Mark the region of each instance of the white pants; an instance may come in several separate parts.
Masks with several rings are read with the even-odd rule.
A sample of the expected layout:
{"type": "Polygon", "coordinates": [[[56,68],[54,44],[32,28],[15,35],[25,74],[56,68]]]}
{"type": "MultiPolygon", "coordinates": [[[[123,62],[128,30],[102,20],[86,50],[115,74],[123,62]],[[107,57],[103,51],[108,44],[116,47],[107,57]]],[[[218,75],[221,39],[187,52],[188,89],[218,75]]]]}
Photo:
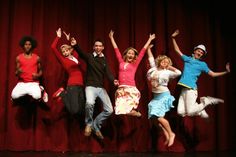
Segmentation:
{"type": "Polygon", "coordinates": [[[186,116],[192,116],[199,115],[199,114],[206,106],[206,104],[202,103],[200,103],[200,104],[196,102],[198,95],[198,91],[196,90],[185,88],[183,88],[180,95],[177,109],[177,113],[182,116],[188,115],[186,116]]]}
{"type": "Polygon", "coordinates": [[[14,88],[11,94],[12,99],[16,99],[26,95],[30,95],[31,96],[35,99],[36,99],[36,100],[41,98],[41,90],[39,84],[40,83],[34,82],[28,82],[26,83],[22,82],[18,82],[16,86],[14,88]]]}

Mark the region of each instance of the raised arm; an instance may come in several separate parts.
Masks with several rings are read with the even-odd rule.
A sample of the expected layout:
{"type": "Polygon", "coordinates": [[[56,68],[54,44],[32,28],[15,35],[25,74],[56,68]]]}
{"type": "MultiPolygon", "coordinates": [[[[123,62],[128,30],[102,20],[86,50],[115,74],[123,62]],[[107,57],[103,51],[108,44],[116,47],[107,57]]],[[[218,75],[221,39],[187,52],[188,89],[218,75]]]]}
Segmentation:
{"type": "Polygon", "coordinates": [[[151,68],[157,67],[156,66],[156,65],[154,57],[152,53],[151,49],[153,46],[153,44],[150,44],[147,49],[148,56],[148,60],[151,68]]]}
{"type": "Polygon", "coordinates": [[[230,63],[227,63],[226,66],[226,71],[220,72],[214,72],[210,70],[208,73],[208,75],[212,76],[210,77],[215,77],[222,76],[228,73],[230,73],[230,63]]]}
{"type": "Polygon", "coordinates": [[[77,43],[76,39],[73,37],[71,39],[71,45],[75,50],[81,58],[87,61],[89,57],[89,54],[82,51],[77,43]]]}
{"type": "Polygon", "coordinates": [[[70,41],[70,33],[67,34],[64,30],[63,33],[68,41],[70,41]]]}
{"type": "Polygon", "coordinates": [[[149,58],[154,58],[152,53],[151,49],[153,46],[153,44],[150,44],[147,49],[148,57],[149,58]]]}
{"type": "Polygon", "coordinates": [[[58,28],[58,30],[56,30],[56,33],[57,37],[56,37],[51,45],[51,47],[54,51],[58,51],[57,48],[57,44],[60,37],[61,39],[61,28],[58,28]]]}
{"type": "Polygon", "coordinates": [[[139,65],[139,64],[141,61],[146,52],[147,49],[153,39],[155,39],[155,34],[150,34],[148,39],[144,46],[141,50],[137,58],[136,57],[136,61],[135,64],[138,65],[139,65]]]}
{"type": "Polygon", "coordinates": [[[179,30],[178,29],[176,30],[175,31],[171,36],[172,41],[174,48],[174,49],[181,57],[183,54],[180,50],[178,45],[175,39],[176,36],[179,35],[179,30]]]}
{"type": "Polygon", "coordinates": [[[57,49],[58,42],[60,39],[62,35],[61,27],[60,29],[59,27],[56,31],[56,37],[51,45],[51,47],[53,51],[53,52],[58,60],[59,60],[59,62],[63,64],[64,60],[66,59],[58,49],[58,47],[57,49]]]}
{"type": "Polygon", "coordinates": [[[114,32],[112,29],[109,34],[109,38],[110,38],[112,45],[115,51],[116,57],[118,59],[119,63],[123,62],[123,58],[117,45],[114,38],[114,32]]]}
{"type": "Polygon", "coordinates": [[[155,34],[151,34],[150,33],[149,38],[145,44],[143,48],[147,49],[153,39],[155,39],[155,34]]]}
{"type": "Polygon", "coordinates": [[[109,34],[109,37],[111,41],[113,48],[118,48],[118,47],[115,41],[114,36],[114,31],[112,29],[109,34]]]}
{"type": "Polygon", "coordinates": [[[61,28],[58,28],[57,32],[56,30],[57,37],[61,38],[62,34],[62,32],[61,28]]]}

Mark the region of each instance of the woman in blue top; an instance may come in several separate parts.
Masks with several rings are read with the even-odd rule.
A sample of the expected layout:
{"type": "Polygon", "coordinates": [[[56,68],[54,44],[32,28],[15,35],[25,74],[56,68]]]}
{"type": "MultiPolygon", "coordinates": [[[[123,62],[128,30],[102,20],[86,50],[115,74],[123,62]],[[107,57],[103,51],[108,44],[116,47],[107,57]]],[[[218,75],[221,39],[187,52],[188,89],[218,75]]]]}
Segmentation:
{"type": "Polygon", "coordinates": [[[215,77],[222,76],[230,72],[230,65],[228,62],[226,65],[226,71],[220,72],[214,72],[210,70],[208,66],[205,62],[201,60],[202,57],[207,54],[207,53],[206,49],[204,45],[199,45],[195,47],[194,48],[193,55],[191,56],[187,56],[183,54],[179,48],[175,39],[175,37],[179,34],[179,30],[176,30],[172,35],[172,40],[174,48],[174,49],[181,57],[184,63],[184,68],[180,79],[178,83],[178,85],[182,86],[181,94],[180,95],[177,110],[178,114],[182,116],[200,116],[203,118],[207,118],[209,117],[204,108],[211,104],[223,103],[225,101],[224,100],[212,97],[206,96],[208,97],[201,97],[200,99],[200,103],[196,102],[198,96],[197,85],[198,78],[201,74],[203,72],[207,74],[212,77],[215,77]]]}

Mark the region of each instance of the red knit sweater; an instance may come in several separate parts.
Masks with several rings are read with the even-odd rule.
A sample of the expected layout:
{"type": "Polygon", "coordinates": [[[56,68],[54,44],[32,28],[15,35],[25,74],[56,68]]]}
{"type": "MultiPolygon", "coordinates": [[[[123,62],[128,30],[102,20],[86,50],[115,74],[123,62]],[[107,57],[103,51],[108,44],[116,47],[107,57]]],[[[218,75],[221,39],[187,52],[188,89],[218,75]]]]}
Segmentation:
{"type": "Polygon", "coordinates": [[[59,61],[62,65],[68,74],[69,75],[67,83],[67,85],[83,85],[83,77],[80,66],[80,63],[77,64],[77,63],[65,57],[60,53],[62,52],[59,52],[57,48],[57,44],[59,39],[59,37],[56,37],[53,42],[51,46],[51,49],[52,47],[54,53],[59,61]]]}

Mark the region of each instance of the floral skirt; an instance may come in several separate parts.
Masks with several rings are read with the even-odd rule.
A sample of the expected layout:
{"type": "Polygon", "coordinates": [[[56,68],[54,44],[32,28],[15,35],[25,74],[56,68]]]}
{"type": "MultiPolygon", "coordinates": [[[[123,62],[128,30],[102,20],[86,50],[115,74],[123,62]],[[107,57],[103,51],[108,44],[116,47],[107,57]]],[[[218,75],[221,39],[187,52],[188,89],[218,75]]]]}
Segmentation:
{"type": "Polygon", "coordinates": [[[173,101],[176,99],[170,94],[169,90],[168,92],[158,93],[159,94],[154,94],[154,98],[152,99],[148,105],[148,118],[157,117],[164,117],[166,112],[167,112],[172,108],[174,108],[173,103],[173,101]]]}
{"type": "Polygon", "coordinates": [[[115,95],[115,105],[114,110],[115,108],[115,114],[117,115],[121,114],[125,114],[130,113],[132,109],[137,109],[141,95],[139,91],[136,87],[130,86],[122,86],[117,89],[115,95]]]}

